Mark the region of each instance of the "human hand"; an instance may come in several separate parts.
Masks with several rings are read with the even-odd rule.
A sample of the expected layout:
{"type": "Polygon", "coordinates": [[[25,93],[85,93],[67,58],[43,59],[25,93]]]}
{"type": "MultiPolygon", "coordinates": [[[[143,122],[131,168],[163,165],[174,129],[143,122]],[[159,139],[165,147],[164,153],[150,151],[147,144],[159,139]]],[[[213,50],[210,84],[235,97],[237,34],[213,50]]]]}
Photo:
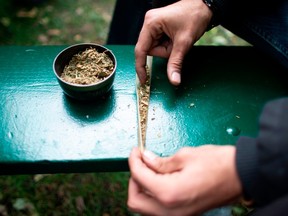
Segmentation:
{"type": "Polygon", "coordinates": [[[145,68],[147,55],[169,58],[167,68],[167,74],[170,81],[173,85],[179,85],[181,81],[181,74],[182,64],[184,57],[196,41],[204,34],[211,19],[212,13],[208,7],[204,4],[202,0],[182,0],[173,4],[160,8],[150,10],[146,13],[143,25],[135,49],[136,71],[140,81],[143,85],[147,77],[145,68]]]}
{"type": "Polygon", "coordinates": [[[242,188],[236,172],[235,161],[235,147],[231,146],[224,146],[207,145],[199,147],[185,147],[178,151],[175,155],[165,158],[161,158],[146,150],[141,154],[138,148],[133,149],[129,158],[129,162],[131,177],[129,181],[128,198],[128,207],[134,212],[146,215],[197,215],[211,209],[237,201],[241,198],[242,188]]]}

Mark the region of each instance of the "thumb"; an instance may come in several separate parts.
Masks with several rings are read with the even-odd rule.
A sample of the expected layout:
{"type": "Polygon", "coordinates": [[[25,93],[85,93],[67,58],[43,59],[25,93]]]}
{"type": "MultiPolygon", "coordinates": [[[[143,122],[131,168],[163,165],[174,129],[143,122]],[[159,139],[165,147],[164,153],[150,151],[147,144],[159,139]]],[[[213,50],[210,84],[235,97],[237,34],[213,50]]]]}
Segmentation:
{"type": "Polygon", "coordinates": [[[168,78],[171,84],[175,85],[176,86],[180,85],[181,81],[181,75],[182,63],[183,59],[182,58],[179,54],[177,55],[173,55],[173,51],[172,50],[168,63],[167,68],[168,78]]]}
{"type": "Polygon", "coordinates": [[[181,160],[177,159],[179,158],[174,156],[167,157],[163,157],[163,158],[158,156],[152,152],[147,150],[144,150],[142,157],[143,160],[146,165],[155,172],[160,173],[170,173],[181,170],[182,168],[182,164],[181,160]]]}
{"type": "Polygon", "coordinates": [[[170,81],[172,84],[177,86],[178,85],[181,83],[181,72],[184,59],[185,56],[188,52],[190,48],[192,43],[191,39],[187,38],[176,38],[174,42],[172,50],[168,61],[167,68],[168,77],[170,81]]]}

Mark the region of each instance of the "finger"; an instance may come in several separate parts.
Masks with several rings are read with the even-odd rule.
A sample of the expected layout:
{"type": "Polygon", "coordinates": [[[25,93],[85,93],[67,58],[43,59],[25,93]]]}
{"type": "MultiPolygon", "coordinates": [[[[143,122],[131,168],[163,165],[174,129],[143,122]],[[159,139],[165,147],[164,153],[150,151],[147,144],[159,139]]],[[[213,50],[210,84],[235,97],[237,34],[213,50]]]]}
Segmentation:
{"type": "Polygon", "coordinates": [[[170,181],[167,181],[167,177],[165,177],[165,175],[155,172],[154,170],[150,168],[143,162],[139,148],[135,147],[132,151],[129,158],[129,165],[131,177],[143,188],[147,190],[152,194],[162,195],[163,196],[165,192],[163,188],[169,188],[170,186],[170,181]]]}
{"type": "Polygon", "coordinates": [[[136,72],[138,76],[139,80],[141,84],[144,84],[147,78],[146,69],[146,59],[149,52],[152,46],[153,42],[153,38],[150,32],[149,28],[144,25],[139,35],[139,37],[137,42],[135,46],[135,66],[136,72]]]}
{"type": "Polygon", "coordinates": [[[136,45],[135,48],[135,67],[138,78],[140,82],[140,84],[144,84],[147,78],[146,69],[146,61],[147,53],[141,50],[141,48],[138,48],[140,47],[136,45]]]}
{"type": "Polygon", "coordinates": [[[172,84],[177,86],[178,85],[181,83],[181,73],[183,61],[185,56],[188,52],[191,46],[192,42],[189,38],[188,40],[189,37],[183,38],[183,36],[179,36],[182,38],[179,38],[175,37],[175,39],[171,53],[171,54],[168,61],[167,67],[167,71],[168,77],[170,81],[172,84]]]}
{"type": "Polygon", "coordinates": [[[160,57],[163,58],[169,58],[170,54],[171,54],[172,46],[172,42],[168,37],[165,41],[161,41],[161,43],[158,43],[160,44],[154,47],[149,51],[149,55],[154,56],[160,57]]]}
{"type": "Polygon", "coordinates": [[[146,13],[143,25],[139,35],[138,40],[135,47],[135,68],[141,84],[144,84],[147,78],[146,71],[146,58],[149,53],[153,47],[157,46],[164,33],[163,32],[162,28],[160,28],[159,20],[162,18],[155,15],[158,14],[158,9],[153,9],[151,10],[150,10],[146,13]]]}
{"type": "Polygon", "coordinates": [[[142,189],[133,178],[130,178],[129,181],[128,196],[127,205],[130,210],[137,213],[153,215],[157,212],[159,213],[164,211],[163,207],[159,204],[159,202],[152,197],[145,193],[142,189]]]}
{"type": "Polygon", "coordinates": [[[176,154],[172,156],[168,157],[159,157],[152,152],[147,150],[144,150],[143,155],[143,160],[149,168],[153,169],[156,173],[161,173],[163,174],[176,172],[182,169],[183,167],[182,158],[180,157],[176,154]]]}
{"type": "Polygon", "coordinates": [[[142,158],[141,160],[141,153],[138,147],[134,147],[132,150],[128,159],[128,161],[130,169],[133,168],[134,168],[134,163],[140,163],[141,165],[142,160],[141,162],[142,158]]]}

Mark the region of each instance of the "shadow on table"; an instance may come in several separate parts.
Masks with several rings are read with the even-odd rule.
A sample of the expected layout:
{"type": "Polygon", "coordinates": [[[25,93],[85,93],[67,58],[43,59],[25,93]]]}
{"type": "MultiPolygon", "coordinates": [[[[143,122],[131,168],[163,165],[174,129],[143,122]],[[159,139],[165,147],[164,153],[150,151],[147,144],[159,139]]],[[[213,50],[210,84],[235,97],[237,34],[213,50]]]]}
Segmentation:
{"type": "Polygon", "coordinates": [[[82,101],[76,100],[65,95],[63,95],[63,104],[67,113],[71,118],[77,122],[81,123],[93,123],[103,121],[106,119],[108,119],[115,109],[115,95],[113,89],[111,89],[111,91],[106,95],[98,99],[96,99],[92,101],[82,101]]]}

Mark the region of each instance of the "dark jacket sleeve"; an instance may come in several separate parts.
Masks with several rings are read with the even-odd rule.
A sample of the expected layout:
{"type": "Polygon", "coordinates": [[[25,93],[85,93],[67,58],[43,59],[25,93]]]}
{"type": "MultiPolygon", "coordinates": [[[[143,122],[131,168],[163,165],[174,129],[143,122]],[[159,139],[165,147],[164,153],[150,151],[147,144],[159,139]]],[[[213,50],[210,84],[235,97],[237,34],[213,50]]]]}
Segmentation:
{"type": "Polygon", "coordinates": [[[236,145],[236,167],[244,190],[244,194],[255,201],[256,205],[262,206],[276,200],[276,199],[288,194],[288,98],[281,98],[268,102],[265,106],[259,120],[259,133],[257,138],[240,137],[236,145]]]}
{"type": "Polygon", "coordinates": [[[220,23],[221,24],[226,21],[226,19],[233,17],[233,19],[242,19],[250,15],[255,13],[261,9],[262,10],[273,10],[273,8],[277,9],[277,7],[287,0],[274,0],[272,4],[271,1],[253,0],[243,0],[239,1],[231,0],[212,0],[214,9],[215,7],[215,12],[214,16],[216,16],[220,23]]]}

